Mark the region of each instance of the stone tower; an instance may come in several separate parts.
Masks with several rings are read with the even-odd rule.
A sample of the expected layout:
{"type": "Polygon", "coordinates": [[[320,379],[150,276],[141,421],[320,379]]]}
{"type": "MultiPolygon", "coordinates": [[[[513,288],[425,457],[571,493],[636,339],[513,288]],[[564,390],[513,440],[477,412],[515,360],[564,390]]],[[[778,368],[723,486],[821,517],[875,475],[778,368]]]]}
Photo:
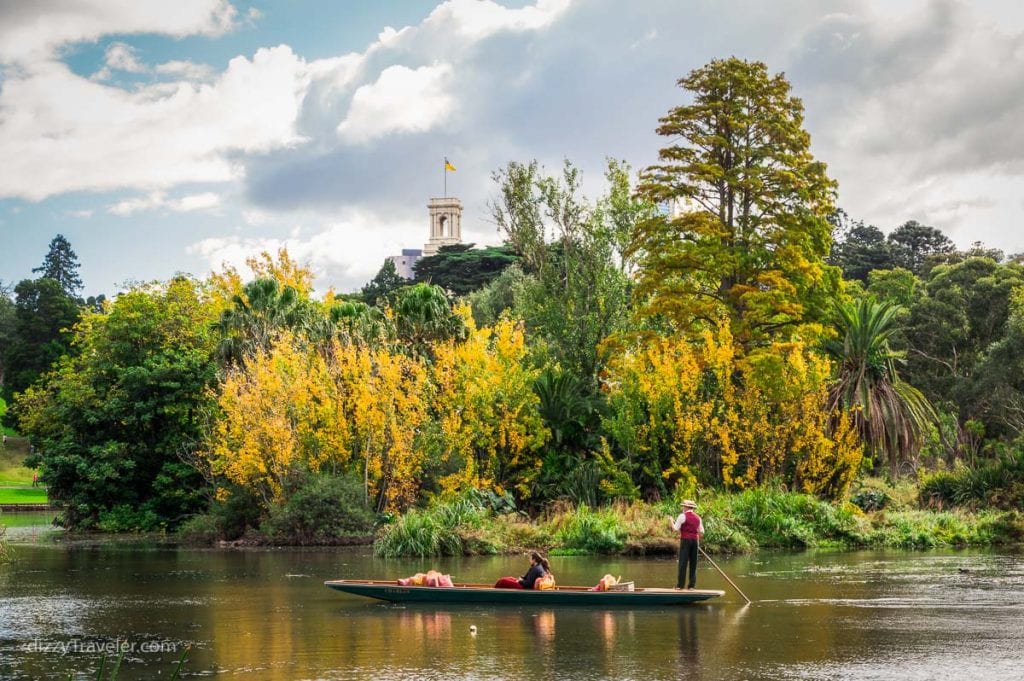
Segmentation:
{"type": "Polygon", "coordinates": [[[462,205],[458,198],[451,197],[429,199],[428,206],[430,217],[430,237],[423,250],[423,256],[431,256],[436,254],[441,246],[452,245],[461,243],[461,227],[462,205]]]}

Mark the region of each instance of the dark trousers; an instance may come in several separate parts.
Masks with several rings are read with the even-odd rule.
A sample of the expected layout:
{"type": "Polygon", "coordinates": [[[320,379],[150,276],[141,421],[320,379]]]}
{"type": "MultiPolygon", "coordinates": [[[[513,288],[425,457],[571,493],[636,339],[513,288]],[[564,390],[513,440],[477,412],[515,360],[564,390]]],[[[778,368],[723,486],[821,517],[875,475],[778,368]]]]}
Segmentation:
{"type": "Polygon", "coordinates": [[[689,583],[689,588],[696,588],[696,574],[698,550],[698,539],[681,539],[680,544],[678,569],[677,588],[683,589],[686,585],[686,578],[688,570],[689,583]]]}

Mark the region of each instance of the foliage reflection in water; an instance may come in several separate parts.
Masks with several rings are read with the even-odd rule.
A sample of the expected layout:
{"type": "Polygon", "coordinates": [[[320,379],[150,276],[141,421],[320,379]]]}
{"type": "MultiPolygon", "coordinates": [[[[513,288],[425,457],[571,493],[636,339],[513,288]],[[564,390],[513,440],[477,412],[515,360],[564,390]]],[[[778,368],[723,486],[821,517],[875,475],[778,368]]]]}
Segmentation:
{"type": "MultiPolygon", "coordinates": [[[[0,651],[5,679],[65,679],[68,673],[94,674],[101,655],[44,653],[33,641],[57,644],[126,641],[137,647],[125,657],[118,679],[131,680],[169,674],[185,645],[194,644],[185,673],[245,679],[482,678],[667,679],[921,679],[942,676],[951,668],[970,669],[973,679],[1007,679],[1024,663],[1024,562],[1016,555],[975,552],[895,552],[764,554],[720,562],[756,602],[748,608],[706,564],[700,572],[701,587],[727,589],[727,597],[712,604],[674,608],[620,609],[398,605],[380,604],[330,591],[322,586],[323,579],[402,576],[434,566],[468,581],[483,581],[521,569],[522,557],[444,559],[434,562],[377,560],[366,550],[265,550],[229,552],[66,542],[59,544],[18,544],[16,563],[0,568],[0,651]]],[[[676,567],[671,559],[557,557],[555,568],[562,583],[590,583],[609,570],[650,586],[670,584],[676,567]]]]}

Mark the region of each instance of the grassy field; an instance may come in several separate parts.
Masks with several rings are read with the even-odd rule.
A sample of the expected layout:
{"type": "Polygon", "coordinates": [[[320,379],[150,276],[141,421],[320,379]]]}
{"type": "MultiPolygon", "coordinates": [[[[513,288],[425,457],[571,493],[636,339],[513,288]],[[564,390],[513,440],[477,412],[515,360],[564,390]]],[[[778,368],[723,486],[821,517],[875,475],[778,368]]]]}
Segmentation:
{"type": "MultiPolygon", "coordinates": [[[[7,431],[7,441],[0,446],[0,504],[47,504],[47,493],[45,488],[40,487],[32,488],[33,477],[37,471],[24,466],[24,460],[30,451],[27,439],[15,436],[12,431],[7,431]]],[[[0,399],[0,415],[5,408],[2,399],[0,399]]]]}
{"type": "Polygon", "coordinates": [[[47,491],[43,488],[22,488],[0,487],[0,504],[47,504],[47,491]]]}
{"type": "Polygon", "coordinates": [[[9,437],[7,442],[0,451],[0,487],[9,486],[19,487],[24,486],[31,486],[32,478],[36,471],[22,465],[28,452],[27,442],[21,438],[13,438],[9,437]]]}

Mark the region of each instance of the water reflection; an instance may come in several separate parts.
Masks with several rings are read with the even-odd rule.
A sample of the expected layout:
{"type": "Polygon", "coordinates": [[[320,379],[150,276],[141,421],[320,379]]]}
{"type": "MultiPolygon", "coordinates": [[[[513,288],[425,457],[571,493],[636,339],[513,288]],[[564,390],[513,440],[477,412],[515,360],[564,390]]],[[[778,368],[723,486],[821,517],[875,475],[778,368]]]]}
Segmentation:
{"type": "MultiPolygon", "coordinates": [[[[913,669],[939,673],[957,657],[980,669],[971,679],[1014,678],[1006,669],[1024,666],[1024,565],[1019,556],[982,554],[781,554],[722,563],[758,603],[741,608],[736,597],[693,607],[635,609],[388,605],[325,590],[321,580],[343,576],[405,574],[436,566],[471,582],[507,572],[509,558],[461,559],[430,567],[414,562],[383,562],[359,551],[269,551],[229,552],[99,546],[19,546],[18,562],[0,569],[0,678],[67,678],[68,671],[94,670],[99,658],[82,655],[49,656],[27,650],[26,643],[37,637],[47,642],[132,640],[197,645],[188,668],[191,673],[237,679],[325,679],[476,678],[693,680],[820,678],[926,679],[913,669]]],[[[122,681],[147,678],[177,657],[175,653],[146,653],[133,656],[119,677],[122,681]]],[[[675,568],[670,561],[617,559],[623,572],[652,585],[660,582],[675,568]]],[[[607,566],[600,558],[566,560],[561,569],[582,584],[607,566]]],[[[710,573],[704,581],[717,588],[710,573]]]]}

